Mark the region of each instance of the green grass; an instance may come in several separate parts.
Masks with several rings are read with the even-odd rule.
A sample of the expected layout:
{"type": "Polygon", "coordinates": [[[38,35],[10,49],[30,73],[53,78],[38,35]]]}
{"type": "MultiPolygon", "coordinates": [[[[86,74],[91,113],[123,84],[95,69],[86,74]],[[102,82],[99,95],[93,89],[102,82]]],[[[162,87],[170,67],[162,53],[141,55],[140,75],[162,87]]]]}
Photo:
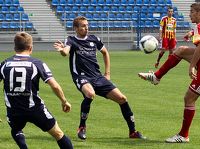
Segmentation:
{"type": "MultiPolygon", "coordinates": [[[[164,77],[159,85],[155,86],[147,82],[140,79],[137,75],[138,72],[146,72],[149,70],[155,70],[153,66],[157,57],[158,52],[148,55],[146,55],[141,52],[128,51],[118,52],[110,51],[111,61],[111,79],[123,93],[127,96],[130,105],[134,113],[136,121],[136,128],[149,138],[146,140],[132,140],[128,138],[128,129],[126,124],[121,115],[119,106],[115,103],[106,99],[97,96],[92,104],[91,110],[87,124],[87,135],[88,139],[84,141],[79,140],[76,135],[77,128],[79,124],[79,118],[80,104],[82,100],[82,96],[77,90],[71,79],[68,63],[68,58],[61,57],[57,52],[46,52],[36,52],[32,55],[46,62],[52,71],[57,81],[59,82],[72,105],[72,111],[69,113],[62,112],[59,100],[55,96],[47,85],[41,82],[40,87],[40,95],[45,102],[48,108],[53,114],[57,120],[61,128],[72,140],[75,149],[158,149],[177,149],[200,148],[199,135],[199,118],[200,118],[198,102],[197,103],[197,111],[190,130],[190,144],[170,144],[164,143],[165,139],[177,133],[181,127],[183,106],[183,97],[191,80],[189,79],[188,72],[188,64],[183,61],[174,69],[172,70],[164,77]]],[[[55,140],[49,135],[33,125],[28,123],[24,130],[27,143],[30,149],[54,149],[58,148],[55,140]]],[[[17,146],[11,137],[10,133],[10,129],[6,121],[6,116],[3,93],[0,93],[1,100],[0,105],[0,117],[3,121],[0,125],[1,132],[0,135],[0,148],[3,149],[9,149],[7,148],[17,149],[17,146]]],[[[0,61],[13,54],[13,52],[0,52],[0,61]]],[[[104,66],[101,54],[98,54],[99,62],[103,70],[104,66]]],[[[167,58],[167,54],[163,57],[162,62],[167,58]]],[[[2,90],[2,84],[0,89],[2,90]]]]}

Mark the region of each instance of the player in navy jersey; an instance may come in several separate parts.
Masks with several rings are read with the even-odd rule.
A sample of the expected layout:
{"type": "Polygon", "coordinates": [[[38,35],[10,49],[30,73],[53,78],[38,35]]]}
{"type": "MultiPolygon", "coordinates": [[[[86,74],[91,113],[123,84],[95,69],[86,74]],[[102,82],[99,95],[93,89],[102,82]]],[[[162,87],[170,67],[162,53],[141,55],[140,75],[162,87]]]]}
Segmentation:
{"type": "Polygon", "coordinates": [[[78,137],[83,140],[86,139],[86,121],[88,117],[89,112],[91,103],[96,95],[98,95],[112,100],[118,103],[120,106],[122,114],[128,125],[129,129],[129,138],[144,138],[140,132],[136,131],[135,126],[135,122],[133,114],[127,100],[126,96],[122,94],[118,88],[110,81],[110,61],[109,54],[107,50],[104,45],[99,38],[93,35],[88,35],[88,20],[84,17],[80,16],[80,17],[75,18],[73,22],[73,26],[76,32],[76,36],[70,36],[66,39],[64,45],[61,41],[57,41],[54,45],[55,49],[60,52],[63,57],[69,55],[70,67],[72,78],[77,88],[82,94],[84,99],[81,104],[80,124],[78,130],[78,137]],[[101,74],[97,60],[96,54],[99,50],[103,55],[105,66],[105,71],[104,75],[101,74]]]}
{"type": "Polygon", "coordinates": [[[11,133],[13,138],[16,142],[20,149],[26,149],[28,148],[25,141],[25,137],[22,130],[25,126],[27,122],[31,122],[44,131],[45,131],[52,135],[56,140],[58,144],[61,149],[73,149],[72,143],[68,137],[64,135],[62,131],[59,127],[56,121],[52,115],[48,110],[44,104],[43,100],[39,96],[39,82],[40,78],[51,87],[51,88],[60,100],[62,104],[62,108],[64,112],[69,112],[71,108],[70,103],[66,99],[61,87],[53,77],[51,72],[47,65],[43,62],[30,56],[32,52],[33,43],[31,35],[25,32],[20,32],[15,35],[14,41],[15,45],[14,49],[16,54],[0,63],[0,81],[3,80],[4,86],[5,103],[7,108],[7,120],[11,128],[11,133]]]}

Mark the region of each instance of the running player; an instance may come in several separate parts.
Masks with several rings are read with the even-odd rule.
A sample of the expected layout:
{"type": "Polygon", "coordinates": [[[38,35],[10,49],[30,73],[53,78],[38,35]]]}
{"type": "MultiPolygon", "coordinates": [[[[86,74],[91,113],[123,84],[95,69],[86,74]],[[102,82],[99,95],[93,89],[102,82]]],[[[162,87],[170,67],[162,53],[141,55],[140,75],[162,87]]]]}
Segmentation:
{"type": "Polygon", "coordinates": [[[44,104],[43,100],[39,96],[39,82],[40,78],[51,87],[51,88],[61,101],[63,110],[65,112],[69,112],[71,108],[70,102],[68,103],[60,86],[53,77],[51,72],[47,65],[43,62],[30,56],[32,54],[33,42],[31,35],[25,32],[20,32],[15,35],[14,41],[15,45],[14,49],[16,53],[15,55],[3,61],[0,65],[0,81],[3,80],[4,86],[5,103],[7,108],[7,120],[11,128],[11,134],[20,149],[28,149],[27,145],[25,141],[25,136],[23,133],[23,129],[28,121],[34,124],[42,130],[47,132],[53,136],[56,140],[58,144],[61,149],[73,149],[72,143],[68,137],[64,135],[62,131],[59,127],[56,121],[52,115],[48,110],[44,104]]]}
{"type": "Polygon", "coordinates": [[[166,142],[173,143],[180,143],[189,142],[189,129],[193,119],[193,117],[195,113],[195,103],[198,98],[200,94],[200,89],[199,91],[200,85],[200,3],[193,3],[191,6],[190,12],[190,16],[192,23],[195,23],[196,25],[192,31],[188,32],[185,38],[189,38],[192,37],[192,41],[196,47],[196,48],[189,47],[185,46],[180,47],[171,55],[169,57],[159,70],[154,73],[153,72],[147,73],[139,73],[138,75],[142,78],[149,81],[155,85],[159,83],[160,79],[171,69],[177,65],[182,59],[184,59],[190,63],[189,72],[190,77],[193,79],[185,95],[184,100],[185,104],[183,116],[184,118],[182,123],[182,127],[179,133],[170,138],[166,139],[166,142]]]}
{"type": "Polygon", "coordinates": [[[167,50],[169,51],[169,55],[172,54],[176,46],[176,18],[173,17],[173,9],[170,5],[168,8],[167,16],[162,17],[161,21],[160,22],[159,40],[161,43],[161,51],[159,53],[157,60],[155,64],[155,68],[158,68],[160,60],[164,54],[167,50]]]}
{"type": "Polygon", "coordinates": [[[134,118],[133,113],[128,103],[126,96],[122,94],[118,88],[110,81],[110,59],[109,54],[107,50],[104,45],[99,38],[93,35],[88,35],[88,20],[84,17],[81,16],[74,19],[73,24],[76,34],[76,36],[69,36],[65,41],[64,45],[60,40],[54,44],[55,49],[60,52],[64,56],[69,55],[70,67],[72,78],[77,88],[82,94],[84,99],[81,104],[80,122],[78,130],[78,137],[81,139],[86,139],[86,122],[90,110],[90,106],[96,94],[98,95],[112,100],[119,104],[122,114],[128,125],[129,129],[129,138],[144,138],[140,132],[136,131],[135,126],[135,122],[134,118]],[[105,65],[105,71],[104,75],[101,74],[96,55],[98,51],[102,52],[105,65]]]}

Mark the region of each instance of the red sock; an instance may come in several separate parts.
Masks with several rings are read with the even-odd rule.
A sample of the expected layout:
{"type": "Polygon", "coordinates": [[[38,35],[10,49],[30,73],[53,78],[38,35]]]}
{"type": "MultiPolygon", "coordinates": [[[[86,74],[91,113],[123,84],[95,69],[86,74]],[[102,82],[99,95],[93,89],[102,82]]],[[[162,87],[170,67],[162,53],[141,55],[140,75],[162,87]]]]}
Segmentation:
{"type": "Polygon", "coordinates": [[[154,73],[157,78],[160,79],[172,68],[176,66],[181,60],[181,58],[174,54],[171,54],[165,62],[160,68],[159,70],[158,70],[154,73]]]}
{"type": "Polygon", "coordinates": [[[180,130],[179,135],[183,136],[184,137],[188,137],[189,133],[189,129],[193,119],[195,112],[195,107],[185,107],[184,111],[184,115],[183,118],[185,119],[183,119],[181,131],[180,130]]]}

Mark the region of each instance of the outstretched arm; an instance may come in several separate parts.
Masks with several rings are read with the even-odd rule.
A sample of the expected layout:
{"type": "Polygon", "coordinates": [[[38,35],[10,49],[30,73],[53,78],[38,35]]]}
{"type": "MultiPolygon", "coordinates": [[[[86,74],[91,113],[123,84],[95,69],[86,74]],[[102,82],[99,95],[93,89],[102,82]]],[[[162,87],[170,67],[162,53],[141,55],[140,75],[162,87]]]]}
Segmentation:
{"type": "Polygon", "coordinates": [[[71,105],[66,99],[62,89],[55,79],[53,78],[49,79],[47,82],[50,86],[52,90],[53,90],[56,95],[60,100],[62,104],[62,108],[64,112],[69,112],[71,109],[71,105]]]}
{"type": "Polygon", "coordinates": [[[101,52],[103,55],[104,62],[105,66],[105,71],[104,75],[109,81],[110,79],[110,57],[108,51],[104,46],[101,51],[101,52]]]}
{"type": "Polygon", "coordinates": [[[54,48],[59,52],[61,52],[59,53],[63,56],[65,56],[69,55],[70,47],[71,46],[65,46],[64,43],[62,43],[59,39],[58,41],[54,43],[54,48]]]}

